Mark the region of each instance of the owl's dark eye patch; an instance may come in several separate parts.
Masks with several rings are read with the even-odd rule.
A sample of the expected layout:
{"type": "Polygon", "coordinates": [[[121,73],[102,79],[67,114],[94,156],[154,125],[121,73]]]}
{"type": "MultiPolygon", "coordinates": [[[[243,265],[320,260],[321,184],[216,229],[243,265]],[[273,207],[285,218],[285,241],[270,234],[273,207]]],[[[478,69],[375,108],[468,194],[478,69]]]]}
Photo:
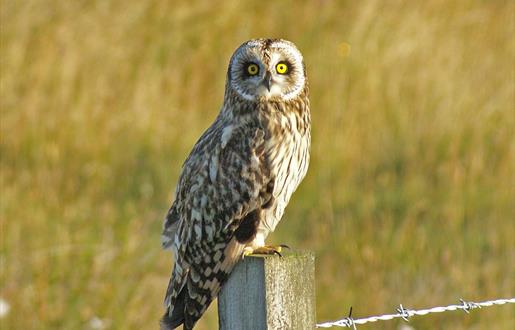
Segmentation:
{"type": "Polygon", "coordinates": [[[276,64],[275,69],[275,70],[278,74],[283,75],[290,76],[293,71],[294,68],[292,63],[290,61],[286,60],[282,60],[276,64]]]}
{"type": "Polygon", "coordinates": [[[290,64],[285,61],[280,61],[282,62],[277,63],[275,68],[277,73],[283,75],[285,75],[289,73],[290,69],[290,64]]]}
{"type": "Polygon", "coordinates": [[[244,65],[244,69],[243,71],[244,75],[248,77],[252,76],[256,76],[259,72],[260,69],[258,64],[257,64],[253,62],[249,62],[244,65]]]}

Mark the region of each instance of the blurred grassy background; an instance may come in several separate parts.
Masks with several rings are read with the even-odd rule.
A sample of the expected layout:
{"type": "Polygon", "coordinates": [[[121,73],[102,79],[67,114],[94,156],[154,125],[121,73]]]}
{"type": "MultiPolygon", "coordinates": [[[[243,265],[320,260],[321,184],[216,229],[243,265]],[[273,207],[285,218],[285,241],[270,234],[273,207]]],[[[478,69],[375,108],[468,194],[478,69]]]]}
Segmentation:
{"type": "MultiPolygon", "coordinates": [[[[343,317],[353,305],[355,317],[393,311],[399,303],[416,308],[452,303],[461,297],[472,300],[507,297],[515,294],[515,67],[515,6],[513,1],[280,1],[173,1],[1,1],[0,95],[1,117],[0,163],[1,191],[1,296],[12,308],[0,321],[3,329],[77,329],[100,328],[93,320],[99,317],[106,329],[155,329],[162,310],[161,304],[171,267],[171,255],[160,250],[160,223],[169,205],[180,167],[197,138],[215,117],[222,102],[227,64],[232,51],[243,41],[259,36],[282,37],[294,41],[304,53],[310,79],[313,126],[312,162],[308,176],[292,200],[283,221],[269,241],[317,251],[317,319],[321,321],[343,317]]],[[[414,329],[515,329],[514,307],[502,306],[466,314],[456,312],[411,319],[414,329]]],[[[215,303],[197,329],[216,329],[215,303]]],[[[359,329],[396,329],[402,322],[393,321],[359,329]]]]}

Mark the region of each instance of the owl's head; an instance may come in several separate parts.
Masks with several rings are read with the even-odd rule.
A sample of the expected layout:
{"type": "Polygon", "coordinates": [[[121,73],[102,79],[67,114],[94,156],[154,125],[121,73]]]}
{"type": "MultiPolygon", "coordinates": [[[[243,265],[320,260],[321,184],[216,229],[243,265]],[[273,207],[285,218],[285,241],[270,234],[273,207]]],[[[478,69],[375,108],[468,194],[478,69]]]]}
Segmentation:
{"type": "Polygon", "coordinates": [[[235,52],[231,58],[228,71],[228,78],[227,87],[232,89],[240,96],[247,101],[276,99],[277,100],[290,100],[296,97],[304,90],[306,83],[306,78],[305,69],[302,56],[300,52],[292,42],[280,39],[253,39],[242,44],[235,52]]]}

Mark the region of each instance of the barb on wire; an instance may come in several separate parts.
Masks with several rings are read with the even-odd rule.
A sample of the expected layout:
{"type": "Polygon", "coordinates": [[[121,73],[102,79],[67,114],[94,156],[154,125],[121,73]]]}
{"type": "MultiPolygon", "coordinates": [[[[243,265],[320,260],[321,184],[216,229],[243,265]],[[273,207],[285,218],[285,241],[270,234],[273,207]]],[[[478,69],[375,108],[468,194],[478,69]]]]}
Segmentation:
{"type": "Polygon", "coordinates": [[[463,310],[467,313],[474,309],[478,309],[484,307],[488,307],[496,305],[512,304],[515,303],[515,298],[509,298],[507,299],[501,299],[479,302],[480,303],[472,302],[468,302],[462,299],[460,299],[461,304],[457,305],[450,305],[442,307],[435,307],[419,310],[405,309],[401,303],[395,314],[388,314],[357,319],[352,319],[352,306],[351,308],[348,317],[336,321],[320,323],[315,326],[318,328],[343,327],[347,327],[355,329],[357,325],[365,324],[371,322],[391,320],[397,318],[401,318],[408,322],[410,317],[416,315],[420,316],[432,313],[436,313],[459,310],[463,310]]]}

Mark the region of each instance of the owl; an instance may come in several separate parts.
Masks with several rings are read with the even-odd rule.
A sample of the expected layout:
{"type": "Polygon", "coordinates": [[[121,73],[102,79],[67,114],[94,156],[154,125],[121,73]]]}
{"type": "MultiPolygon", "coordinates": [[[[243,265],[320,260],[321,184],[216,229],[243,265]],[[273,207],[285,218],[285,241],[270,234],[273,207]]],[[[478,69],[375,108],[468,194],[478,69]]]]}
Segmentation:
{"type": "Polygon", "coordinates": [[[162,236],[162,244],[165,249],[172,248],[174,255],[174,266],[164,301],[166,311],[161,321],[161,329],[173,329],[183,324],[184,329],[192,329],[227,280],[235,264],[246,255],[253,253],[272,253],[276,251],[275,247],[265,245],[265,239],[277,226],[293,193],[305,176],[308,168],[311,130],[311,123],[306,70],[302,55],[293,43],[282,39],[255,39],[243,43],[232,55],[228,68],[223,106],[212,124],[201,136],[183,165],[176,189],[174,201],[165,218],[162,236]]]}

